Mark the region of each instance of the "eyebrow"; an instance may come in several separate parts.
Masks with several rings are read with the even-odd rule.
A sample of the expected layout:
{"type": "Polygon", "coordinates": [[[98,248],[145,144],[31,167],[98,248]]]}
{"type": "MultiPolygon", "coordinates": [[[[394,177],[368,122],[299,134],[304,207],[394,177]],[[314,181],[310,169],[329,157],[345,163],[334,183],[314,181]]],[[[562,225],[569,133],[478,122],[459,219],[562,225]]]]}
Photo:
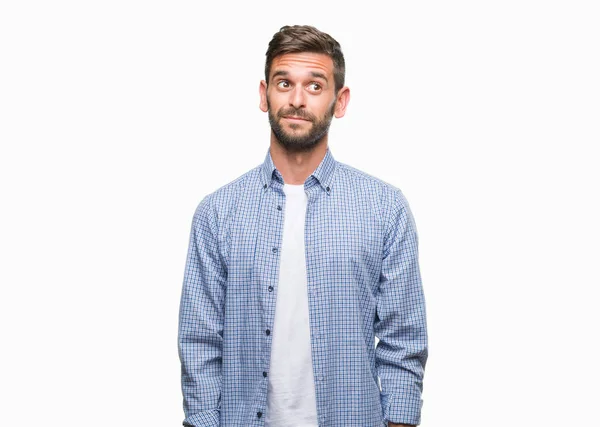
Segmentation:
{"type": "Polygon", "coordinates": [[[287,71],[279,70],[273,74],[272,79],[273,79],[279,76],[287,76],[288,74],[288,72],[287,71]]]}
{"type": "MultiPolygon", "coordinates": [[[[311,76],[315,78],[320,78],[324,80],[324,81],[328,83],[328,80],[324,73],[317,72],[313,71],[309,73],[311,74],[311,76]]],[[[284,77],[289,75],[288,71],[282,70],[278,70],[273,74],[272,79],[274,79],[279,76],[284,76],[284,77]]]]}
{"type": "Polygon", "coordinates": [[[311,72],[311,75],[316,78],[321,78],[326,82],[328,83],[328,80],[324,73],[314,72],[315,71],[311,72]]]}

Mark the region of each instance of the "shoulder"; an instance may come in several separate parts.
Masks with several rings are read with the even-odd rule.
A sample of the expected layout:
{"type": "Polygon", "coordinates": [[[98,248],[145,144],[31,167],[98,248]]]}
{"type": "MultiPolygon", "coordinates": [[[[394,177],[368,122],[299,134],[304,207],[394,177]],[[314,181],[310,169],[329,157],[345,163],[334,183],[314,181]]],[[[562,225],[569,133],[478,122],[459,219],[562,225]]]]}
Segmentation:
{"type": "Polygon", "coordinates": [[[408,209],[408,202],[402,191],[399,187],[388,182],[371,174],[342,162],[338,162],[337,171],[338,176],[335,178],[340,180],[341,185],[347,186],[355,191],[359,191],[367,197],[370,197],[380,210],[382,217],[388,217],[395,212],[408,209]]]}
{"type": "Polygon", "coordinates": [[[258,185],[260,178],[260,166],[256,166],[243,174],[206,195],[201,199],[196,208],[194,215],[194,222],[201,221],[208,221],[216,225],[224,220],[234,213],[241,194],[246,194],[250,187],[258,185]]]}

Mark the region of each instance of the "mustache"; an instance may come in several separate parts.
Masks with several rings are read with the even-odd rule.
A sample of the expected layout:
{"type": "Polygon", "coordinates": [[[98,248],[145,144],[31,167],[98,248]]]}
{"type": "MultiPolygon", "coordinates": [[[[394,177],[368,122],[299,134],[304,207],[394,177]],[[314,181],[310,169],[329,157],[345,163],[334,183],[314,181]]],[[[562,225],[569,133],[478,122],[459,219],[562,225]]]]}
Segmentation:
{"type": "Polygon", "coordinates": [[[292,108],[288,109],[282,109],[276,114],[280,118],[287,116],[294,116],[299,117],[306,120],[313,121],[315,120],[315,116],[309,113],[302,109],[299,109],[292,108]]]}

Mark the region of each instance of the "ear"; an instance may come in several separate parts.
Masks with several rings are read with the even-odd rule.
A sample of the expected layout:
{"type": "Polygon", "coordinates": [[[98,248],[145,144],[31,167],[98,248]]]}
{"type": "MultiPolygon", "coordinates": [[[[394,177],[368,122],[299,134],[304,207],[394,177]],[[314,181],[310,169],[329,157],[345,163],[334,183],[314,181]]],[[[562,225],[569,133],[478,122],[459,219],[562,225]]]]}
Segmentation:
{"type": "Polygon", "coordinates": [[[267,96],[267,84],[265,80],[261,80],[260,83],[259,87],[260,101],[259,107],[261,111],[266,112],[268,111],[267,96]]]}
{"type": "Polygon", "coordinates": [[[346,109],[350,99],[350,89],[345,86],[339,90],[336,101],[335,110],[334,114],[336,118],[341,118],[345,115],[346,109]]]}

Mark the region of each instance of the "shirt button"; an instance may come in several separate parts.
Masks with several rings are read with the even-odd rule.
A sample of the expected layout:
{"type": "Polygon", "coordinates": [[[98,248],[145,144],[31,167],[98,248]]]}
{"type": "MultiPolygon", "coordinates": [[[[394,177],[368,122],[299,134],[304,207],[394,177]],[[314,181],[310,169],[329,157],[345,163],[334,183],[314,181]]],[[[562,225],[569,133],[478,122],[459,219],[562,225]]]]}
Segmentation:
{"type": "Polygon", "coordinates": [[[273,247],[272,250],[273,253],[276,253],[277,252],[277,248],[275,247],[273,247]]]}
{"type": "Polygon", "coordinates": [[[266,335],[270,335],[270,330],[268,329],[265,331],[266,335]]]}
{"type": "Polygon", "coordinates": [[[328,191],[330,191],[330,187],[326,187],[326,191],[330,192],[328,191]]]}
{"type": "Polygon", "coordinates": [[[280,205],[278,205],[277,208],[280,212],[282,209],[280,205]]]}
{"type": "Polygon", "coordinates": [[[257,417],[260,418],[262,417],[262,412],[258,411],[260,412],[257,412],[257,417]]]}
{"type": "Polygon", "coordinates": [[[262,187],[266,189],[267,188],[267,184],[263,184],[265,185],[262,187]]]}
{"type": "Polygon", "coordinates": [[[263,377],[267,377],[267,372],[265,372],[267,371],[263,372],[263,377]]]}
{"type": "Polygon", "coordinates": [[[269,292],[272,292],[273,290],[273,286],[269,286],[268,289],[269,292]]]}

